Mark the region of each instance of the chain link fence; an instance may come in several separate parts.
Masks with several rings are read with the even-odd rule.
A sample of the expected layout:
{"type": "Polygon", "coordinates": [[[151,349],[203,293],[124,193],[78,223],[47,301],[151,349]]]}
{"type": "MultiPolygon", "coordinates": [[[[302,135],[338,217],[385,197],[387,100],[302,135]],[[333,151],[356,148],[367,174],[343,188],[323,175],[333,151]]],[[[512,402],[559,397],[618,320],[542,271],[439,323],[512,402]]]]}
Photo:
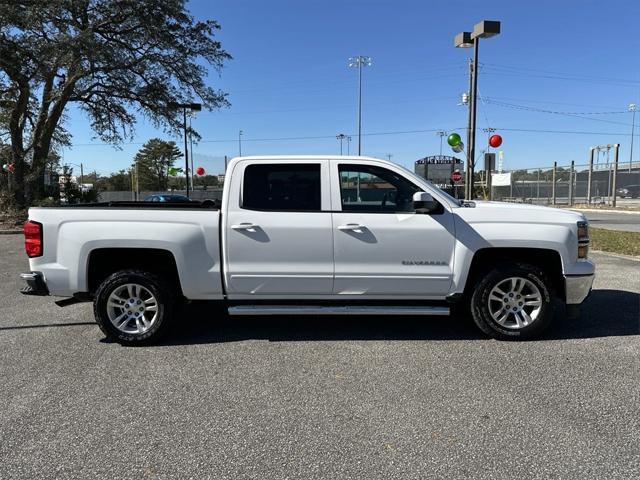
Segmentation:
{"type": "Polygon", "coordinates": [[[487,183],[487,173],[483,171],[476,174],[476,198],[510,202],[528,203],[546,205],[604,205],[614,207],[620,205],[640,205],[639,193],[640,185],[640,162],[632,164],[626,163],[624,167],[610,162],[598,164],[584,164],[552,165],[540,168],[508,170],[491,173],[491,180],[487,183]]]}

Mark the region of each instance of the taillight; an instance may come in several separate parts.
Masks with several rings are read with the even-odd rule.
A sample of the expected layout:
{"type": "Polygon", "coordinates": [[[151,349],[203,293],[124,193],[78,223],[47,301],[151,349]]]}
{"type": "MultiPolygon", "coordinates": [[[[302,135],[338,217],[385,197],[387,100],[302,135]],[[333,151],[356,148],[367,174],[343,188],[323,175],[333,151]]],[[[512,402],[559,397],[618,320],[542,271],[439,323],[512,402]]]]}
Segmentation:
{"type": "Polygon", "coordinates": [[[31,220],[29,220],[24,225],[25,247],[26,254],[31,258],[41,256],[43,253],[42,224],[31,220]]]}

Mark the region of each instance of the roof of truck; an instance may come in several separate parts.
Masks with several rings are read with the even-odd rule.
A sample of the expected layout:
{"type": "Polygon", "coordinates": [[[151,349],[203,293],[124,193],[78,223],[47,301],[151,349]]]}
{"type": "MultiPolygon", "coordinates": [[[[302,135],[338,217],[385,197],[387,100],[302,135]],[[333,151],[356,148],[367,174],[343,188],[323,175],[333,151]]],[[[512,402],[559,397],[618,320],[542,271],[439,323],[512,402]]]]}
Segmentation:
{"type": "Polygon", "coordinates": [[[293,160],[297,161],[304,160],[338,160],[342,161],[347,160],[367,160],[388,162],[388,160],[365,156],[332,155],[270,155],[266,156],[250,156],[234,157],[231,161],[240,160],[293,160]]]}

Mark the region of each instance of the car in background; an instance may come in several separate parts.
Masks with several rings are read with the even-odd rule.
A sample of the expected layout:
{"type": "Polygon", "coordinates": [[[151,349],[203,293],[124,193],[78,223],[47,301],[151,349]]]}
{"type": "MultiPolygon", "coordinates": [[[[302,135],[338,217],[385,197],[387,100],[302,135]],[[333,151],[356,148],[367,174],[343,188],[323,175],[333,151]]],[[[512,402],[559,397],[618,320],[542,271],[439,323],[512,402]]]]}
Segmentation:
{"type": "Polygon", "coordinates": [[[624,198],[636,198],[640,197],[640,185],[627,185],[627,186],[619,188],[616,191],[617,196],[624,198]]]}
{"type": "Polygon", "coordinates": [[[153,194],[146,197],[143,201],[160,202],[169,202],[173,203],[178,202],[192,202],[187,196],[179,194],[153,194]]]}

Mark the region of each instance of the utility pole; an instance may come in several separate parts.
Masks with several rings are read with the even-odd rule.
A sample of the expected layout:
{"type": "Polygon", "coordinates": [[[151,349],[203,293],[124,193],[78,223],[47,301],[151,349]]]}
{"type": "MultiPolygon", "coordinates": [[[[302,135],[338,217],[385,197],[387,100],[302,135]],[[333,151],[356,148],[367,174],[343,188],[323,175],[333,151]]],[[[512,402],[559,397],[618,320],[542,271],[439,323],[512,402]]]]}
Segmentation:
{"type": "Polygon", "coordinates": [[[472,123],[471,119],[472,115],[472,108],[470,98],[473,86],[473,61],[470,57],[468,64],[469,86],[467,100],[468,115],[467,134],[467,144],[466,156],[467,158],[465,172],[465,199],[470,200],[472,199],[472,194],[471,181],[473,174],[472,165],[473,159],[470,155],[472,128],[472,123]]]}
{"type": "Polygon", "coordinates": [[[393,156],[392,154],[386,154],[386,155],[388,158],[388,159],[390,163],[393,156]]]}
{"type": "Polygon", "coordinates": [[[186,114],[187,110],[186,107],[183,107],[183,120],[184,134],[185,168],[185,182],[186,194],[187,198],[190,198],[189,179],[189,156],[187,140],[187,123],[186,114]]]}
{"type": "Polygon", "coordinates": [[[475,148],[476,126],[477,100],[478,61],[479,39],[474,39],[474,56],[472,74],[471,107],[471,113],[470,130],[471,130],[469,146],[469,162],[470,166],[469,191],[469,200],[473,199],[474,191],[474,181],[475,159],[475,148]]]}
{"type": "Polygon", "coordinates": [[[189,163],[188,144],[187,117],[187,109],[194,111],[200,111],[203,106],[199,103],[186,103],[170,102],[166,105],[170,108],[183,110],[183,118],[184,140],[185,169],[186,196],[189,197],[190,190],[189,187],[189,163]]]}
{"type": "Polygon", "coordinates": [[[501,30],[501,23],[498,21],[489,21],[485,20],[474,25],[473,32],[462,32],[456,35],[454,39],[454,46],[457,48],[468,48],[473,47],[473,61],[471,65],[471,72],[472,76],[470,84],[470,111],[468,145],[468,149],[467,158],[469,175],[468,189],[469,195],[465,198],[470,199],[473,195],[473,184],[474,180],[473,175],[475,163],[475,143],[476,123],[477,101],[477,88],[478,72],[479,68],[478,59],[480,38],[489,38],[499,34],[501,30]]]}
{"type": "Polygon", "coordinates": [[[372,64],[371,57],[370,57],[360,55],[355,57],[350,57],[348,66],[351,68],[358,68],[358,155],[361,155],[361,150],[362,144],[361,139],[362,133],[361,129],[362,111],[362,67],[370,67],[372,64]]]}
{"type": "Polygon", "coordinates": [[[634,141],[635,121],[635,114],[637,107],[638,106],[634,103],[630,103],[628,108],[631,113],[632,111],[632,123],[631,136],[630,151],[629,168],[629,172],[630,174],[632,170],[633,152],[634,141]]]}
{"type": "Polygon", "coordinates": [[[139,202],[139,183],[138,166],[139,162],[137,158],[136,157],[135,166],[135,179],[136,177],[135,186],[136,193],[135,196],[135,200],[139,202]]]}
{"type": "Polygon", "coordinates": [[[191,190],[194,191],[194,164],[193,143],[192,137],[191,118],[191,114],[189,117],[189,145],[191,154],[190,158],[191,162],[191,173],[190,177],[191,181],[191,190]]]}
{"type": "Polygon", "coordinates": [[[239,130],[238,137],[239,155],[240,156],[242,156],[242,143],[241,139],[243,134],[243,131],[241,130],[239,130]]]}
{"type": "Polygon", "coordinates": [[[448,132],[444,131],[438,131],[437,130],[436,135],[440,137],[440,156],[442,156],[443,141],[443,137],[448,135],[448,132]]]}

